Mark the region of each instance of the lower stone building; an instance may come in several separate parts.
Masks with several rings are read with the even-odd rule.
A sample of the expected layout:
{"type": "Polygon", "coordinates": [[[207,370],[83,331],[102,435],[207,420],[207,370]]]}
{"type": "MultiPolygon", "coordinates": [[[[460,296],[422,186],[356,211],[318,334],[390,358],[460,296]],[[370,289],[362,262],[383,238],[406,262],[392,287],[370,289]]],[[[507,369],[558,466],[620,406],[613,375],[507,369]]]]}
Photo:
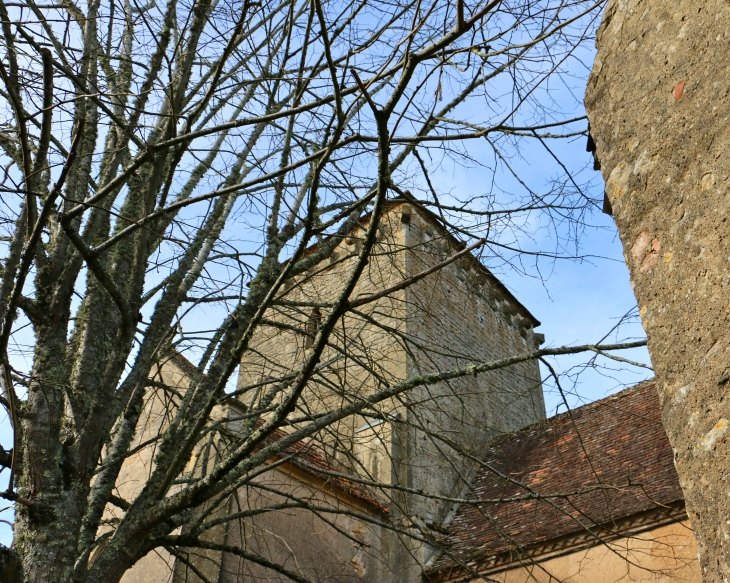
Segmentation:
{"type": "MultiPolygon", "coordinates": [[[[322,457],[316,442],[300,443],[270,461],[269,467],[227,503],[227,515],[248,514],[209,532],[210,539],[245,552],[193,552],[175,557],[163,552],[148,555],[129,572],[124,581],[149,583],[214,581],[220,583],[310,581],[340,583],[399,582],[405,566],[420,569],[422,583],[463,582],[536,583],[701,582],[697,552],[674,465],[672,450],[664,432],[655,384],[646,382],[585,406],[539,422],[491,441],[445,530],[423,529],[419,534],[428,536],[430,563],[414,566],[410,546],[398,523],[398,513],[345,469],[322,457]]],[[[231,399],[220,413],[230,419],[229,429],[235,430],[236,416],[242,413],[240,404],[231,399]]],[[[129,472],[126,487],[134,487],[129,472]]]]}
{"type": "MultiPolygon", "coordinates": [[[[390,534],[391,511],[353,476],[348,478],[346,469],[323,457],[319,441],[312,440],[297,443],[269,461],[259,474],[227,500],[222,511],[204,518],[213,521],[224,519],[219,525],[208,529],[204,538],[210,542],[244,550],[242,554],[196,549],[171,550],[159,548],[143,557],[123,576],[122,583],[209,583],[288,582],[294,580],[328,581],[341,583],[396,581],[397,565],[392,562],[398,556],[388,548],[395,543],[390,534]],[[264,563],[254,561],[253,557],[266,559],[264,563]]],[[[145,429],[137,435],[133,444],[135,452],[123,465],[115,492],[120,499],[132,500],[143,487],[154,462],[154,439],[169,420],[171,405],[165,399],[166,391],[155,388],[149,392],[141,425],[145,429]]],[[[178,353],[163,360],[153,378],[157,386],[174,387],[179,394],[185,391],[195,367],[178,353]]],[[[245,410],[238,400],[229,399],[215,410],[214,418],[221,422],[222,433],[239,431],[245,410]]],[[[124,511],[110,504],[105,517],[111,522],[124,511]]],[[[268,437],[272,442],[282,437],[281,431],[268,437]]],[[[214,452],[207,463],[216,463],[214,452]]]]}

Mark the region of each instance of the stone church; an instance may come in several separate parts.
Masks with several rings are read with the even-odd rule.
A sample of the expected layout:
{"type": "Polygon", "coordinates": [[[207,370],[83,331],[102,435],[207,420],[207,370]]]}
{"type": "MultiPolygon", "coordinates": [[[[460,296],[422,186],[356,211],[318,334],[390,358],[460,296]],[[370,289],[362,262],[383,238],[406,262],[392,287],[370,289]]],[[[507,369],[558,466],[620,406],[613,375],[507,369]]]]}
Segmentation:
{"type": "MultiPolygon", "coordinates": [[[[672,453],[661,424],[659,404],[651,381],[559,416],[546,419],[538,362],[528,361],[506,368],[414,389],[407,397],[380,404],[371,415],[355,415],[313,439],[286,450],[230,499],[219,523],[205,535],[223,547],[245,549],[243,553],[195,550],[175,555],[162,551],[145,556],[124,578],[125,583],[202,582],[231,583],[303,580],[344,583],[481,581],[526,582],[700,581],[695,546],[674,467],[672,453]]],[[[343,400],[370,395],[380,387],[433,371],[442,371],[534,351],[543,341],[538,320],[474,256],[466,255],[411,286],[379,299],[361,317],[343,322],[344,343],[321,357],[329,365],[302,398],[302,410],[309,418],[335,407],[343,400]],[[337,355],[346,347],[350,352],[345,369],[337,355]]],[[[235,432],[256,394],[247,388],[290,371],[309,349],[312,336],[300,330],[316,330],[323,306],[336,295],[359,244],[357,228],[322,265],[286,283],[285,300],[269,317],[239,372],[238,390],[215,414],[225,430],[235,432]]],[[[464,248],[431,212],[404,199],[390,202],[380,228],[378,246],[353,297],[385,289],[444,260],[464,248]]],[[[118,495],[129,501],[140,488],[155,452],[144,444],[165,424],[169,403],[152,387],[136,452],[126,463],[118,481],[118,495]]],[[[159,383],[184,391],[193,366],[176,352],[161,362],[154,376],[159,383]]]]}

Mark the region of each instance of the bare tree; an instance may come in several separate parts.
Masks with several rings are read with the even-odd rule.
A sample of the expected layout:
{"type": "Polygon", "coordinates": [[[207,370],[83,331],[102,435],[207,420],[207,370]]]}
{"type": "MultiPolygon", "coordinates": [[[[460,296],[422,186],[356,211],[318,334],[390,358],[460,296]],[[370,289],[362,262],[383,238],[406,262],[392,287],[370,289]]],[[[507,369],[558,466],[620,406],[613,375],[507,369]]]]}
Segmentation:
{"type": "MultiPolygon", "coordinates": [[[[430,178],[443,158],[471,164],[465,144],[474,139],[488,142],[495,166],[509,172],[524,140],[546,140],[583,135],[583,119],[565,119],[545,85],[565,72],[573,53],[592,33],[602,2],[555,0],[497,0],[479,3],[400,1],[151,2],[141,6],[135,1],[43,4],[0,1],[3,38],[2,80],[3,218],[5,229],[0,305],[3,404],[13,424],[14,447],[0,462],[11,471],[5,498],[17,503],[14,554],[27,581],[117,582],[141,557],[162,548],[204,578],[185,550],[226,551],[299,581],[305,578],[273,560],[204,537],[225,521],[215,514],[274,460],[310,438],[351,473],[362,458],[347,458],[339,427],[356,416],[383,419],[379,405],[442,382],[508,368],[545,356],[588,350],[601,353],[639,343],[541,350],[532,345],[497,360],[481,361],[462,353],[447,370],[438,361],[395,381],[353,329],[367,325],[410,351],[429,352],[402,330],[367,311],[466,256],[463,239],[488,262],[556,255],[555,250],[525,250],[526,225],[539,215],[558,237],[560,256],[597,204],[558,162],[559,178],[539,193],[515,172],[517,194],[486,186],[481,197],[462,201],[438,192],[430,178]],[[386,214],[394,198],[428,209],[449,232],[436,259],[376,289],[359,287],[378,256],[389,256],[386,214]],[[148,475],[132,499],[121,499],[116,488],[125,463],[146,446],[154,452],[148,475]],[[338,287],[319,299],[301,295],[318,270],[339,261],[343,266],[338,287]],[[182,350],[195,363],[182,384],[169,381],[160,367],[182,350]],[[269,330],[283,330],[301,343],[301,351],[288,360],[269,343],[269,330]],[[231,381],[241,363],[266,363],[266,379],[231,381]],[[357,368],[369,390],[351,395],[340,375],[357,368]],[[150,398],[164,405],[155,433],[147,433],[150,398]],[[233,395],[241,405],[224,423],[218,412],[233,395]],[[467,104],[479,104],[478,115],[460,119],[467,104]],[[24,371],[11,352],[16,345],[29,364],[24,371]]],[[[380,492],[397,504],[399,488],[390,482],[380,492]]],[[[389,525],[399,536],[424,537],[400,524],[389,525]]],[[[280,507],[316,504],[289,497],[280,507]]],[[[459,448],[440,434],[443,447],[459,448]]]]}

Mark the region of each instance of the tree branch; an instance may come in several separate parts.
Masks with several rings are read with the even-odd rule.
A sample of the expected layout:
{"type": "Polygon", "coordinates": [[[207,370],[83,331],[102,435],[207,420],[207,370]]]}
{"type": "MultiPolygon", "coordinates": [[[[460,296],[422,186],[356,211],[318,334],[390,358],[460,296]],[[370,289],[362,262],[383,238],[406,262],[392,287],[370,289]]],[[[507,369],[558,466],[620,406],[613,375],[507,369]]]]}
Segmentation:
{"type": "Polygon", "coordinates": [[[442,269],[462,257],[487,243],[485,239],[480,239],[461,251],[441,262],[388,288],[372,294],[352,300],[348,301],[348,309],[353,309],[374,301],[410,286],[431,274],[442,269]]]}

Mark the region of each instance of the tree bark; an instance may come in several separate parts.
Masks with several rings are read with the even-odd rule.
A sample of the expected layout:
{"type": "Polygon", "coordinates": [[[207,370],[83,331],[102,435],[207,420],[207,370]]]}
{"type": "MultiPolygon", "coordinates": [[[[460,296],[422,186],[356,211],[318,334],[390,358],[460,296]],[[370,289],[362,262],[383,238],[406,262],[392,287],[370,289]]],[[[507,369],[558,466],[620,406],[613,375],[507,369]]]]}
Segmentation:
{"type": "Polygon", "coordinates": [[[726,433],[730,417],[730,325],[730,246],[728,210],[730,127],[730,3],[726,0],[695,2],[688,0],[610,0],[597,37],[598,53],[585,96],[596,152],[606,184],[606,192],[621,237],[657,377],[665,428],[675,452],[675,461],[697,541],[704,581],[727,581],[730,576],[730,433],[726,433]]]}
{"type": "Polygon", "coordinates": [[[89,487],[88,473],[77,480],[71,471],[66,449],[59,438],[63,431],[63,388],[67,381],[64,358],[65,330],[61,326],[44,325],[38,327],[33,376],[23,414],[23,460],[17,481],[19,494],[32,501],[32,506],[17,506],[14,547],[22,554],[25,568],[25,583],[39,583],[47,580],[52,572],[54,581],[69,582],[76,555],[76,536],[83,513],[83,502],[89,487]]]}
{"type": "Polygon", "coordinates": [[[16,552],[11,549],[4,548],[0,548],[0,580],[9,583],[22,583],[22,564],[16,552]]]}

